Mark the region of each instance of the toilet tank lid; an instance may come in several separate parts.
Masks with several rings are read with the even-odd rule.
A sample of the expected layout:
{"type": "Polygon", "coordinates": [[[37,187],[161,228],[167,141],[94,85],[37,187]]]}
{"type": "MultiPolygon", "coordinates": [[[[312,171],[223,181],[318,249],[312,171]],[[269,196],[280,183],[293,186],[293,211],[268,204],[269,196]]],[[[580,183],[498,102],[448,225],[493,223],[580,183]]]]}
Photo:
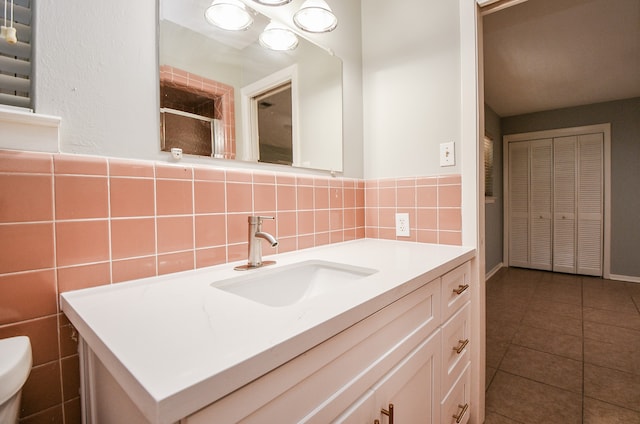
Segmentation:
{"type": "Polygon", "coordinates": [[[0,339],[0,405],[9,399],[22,388],[29,374],[32,363],[32,355],[30,341],[28,337],[23,336],[0,339]]]}

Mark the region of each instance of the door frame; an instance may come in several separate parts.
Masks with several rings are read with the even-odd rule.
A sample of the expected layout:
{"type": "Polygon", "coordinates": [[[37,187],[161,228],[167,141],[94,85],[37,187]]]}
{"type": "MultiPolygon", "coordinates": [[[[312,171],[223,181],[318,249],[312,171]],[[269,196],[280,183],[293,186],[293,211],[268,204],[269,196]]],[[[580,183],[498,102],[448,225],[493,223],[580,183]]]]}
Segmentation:
{"type": "Polygon", "coordinates": [[[563,128],[507,135],[503,136],[503,252],[503,260],[505,264],[509,263],[509,186],[508,168],[509,164],[509,143],[514,142],[568,136],[576,136],[597,133],[603,133],[604,142],[603,149],[603,211],[604,215],[603,236],[603,278],[610,279],[611,275],[610,270],[611,199],[611,123],[584,126],[563,128]]]}

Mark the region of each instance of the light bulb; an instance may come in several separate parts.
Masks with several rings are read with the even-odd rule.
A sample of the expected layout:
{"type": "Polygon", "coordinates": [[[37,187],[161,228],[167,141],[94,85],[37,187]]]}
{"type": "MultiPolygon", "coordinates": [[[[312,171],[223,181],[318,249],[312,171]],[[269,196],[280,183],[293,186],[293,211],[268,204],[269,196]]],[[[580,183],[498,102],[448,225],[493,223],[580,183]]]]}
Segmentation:
{"type": "Polygon", "coordinates": [[[222,29],[239,31],[249,28],[253,22],[253,18],[242,1],[236,0],[214,0],[210,6],[205,10],[205,17],[208,22],[222,29]]]}
{"type": "Polygon", "coordinates": [[[328,5],[325,0],[306,0],[298,11],[293,16],[294,23],[301,29],[308,32],[317,33],[327,32],[331,31],[337,27],[337,19],[328,5]]]}
{"type": "Polygon", "coordinates": [[[298,38],[291,30],[281,25],[279,25],[271,21],[265,28],[263,32],[260,34],[259,39],[261,45],[272,50],[281,51],[292,50],[296,48],[298,44],[298,38]]]}
{"type": "Polygon", "coordinates": [[[287,4],[291,2],[293,0],[253,0],[254,2],[265,5],[270,6],[278,6],[287,4]]]}

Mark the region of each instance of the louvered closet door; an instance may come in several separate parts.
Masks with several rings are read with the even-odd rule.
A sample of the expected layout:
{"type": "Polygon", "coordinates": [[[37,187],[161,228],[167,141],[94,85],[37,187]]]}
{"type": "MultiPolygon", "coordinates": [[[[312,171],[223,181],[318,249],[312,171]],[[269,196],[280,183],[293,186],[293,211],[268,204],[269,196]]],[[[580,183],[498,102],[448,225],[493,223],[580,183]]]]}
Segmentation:
{"type": "Polygon", "coordinates": [[[529,266],[529,159],[529,142],[515,142],[509,144],[509,221],[509,266],[524,267],[529,266]]]}
{"type": "Polygon", "coordinates": [[[578,137],[578,169],[577,212],[577,274],[602,276],[603,205],[603,134],[591,134],[578,137]]]}
{"type": "Polygon", "coordinates": [[[576,273],[576,220],[575,213],[577,201],[576,197],[576,166],[577,136],[555,138],[553,146],[554,154],[554,185],[555,189],[554,196],[553,249],[553,271],[572,273],[576,273]]]}
{"type": "Polygon", "coordinates": [[[530,232],[530,267],[535,269],[552,270],[552,210],[553,186],[552,139],[531,141],[530,148],[530,232]]]}

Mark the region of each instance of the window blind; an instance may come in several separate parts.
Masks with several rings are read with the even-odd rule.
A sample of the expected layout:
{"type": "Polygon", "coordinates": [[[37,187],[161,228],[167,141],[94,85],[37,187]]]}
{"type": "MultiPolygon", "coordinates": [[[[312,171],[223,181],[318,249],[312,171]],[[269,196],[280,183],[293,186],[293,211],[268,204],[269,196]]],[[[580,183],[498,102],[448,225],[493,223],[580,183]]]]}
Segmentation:
{"type": "MultiPolygon", "coordinates": [[[[5,39],[0,39],[0,105],[7,105],[28,108],[32,108],[32,69],[31,62],[33,50],[32,45],[32,5],[34,0],[14,0],[13,25],[16,29],[18,42],[10,45],[5,39]]],[[[4,0],[0,0],[0,23],[4,24],[4,0]]],[[[10,26],[9,20],[11,16],[10,0],[7,0],[7,26],[10,26]]]]}
{"type": "Polygon", "coordinates": [[[484,141],[484,166],[485,192],[485,196],[491,197],[494,195],[493,186],[493,140],[489,137],[485,136],[484,141]]]}

